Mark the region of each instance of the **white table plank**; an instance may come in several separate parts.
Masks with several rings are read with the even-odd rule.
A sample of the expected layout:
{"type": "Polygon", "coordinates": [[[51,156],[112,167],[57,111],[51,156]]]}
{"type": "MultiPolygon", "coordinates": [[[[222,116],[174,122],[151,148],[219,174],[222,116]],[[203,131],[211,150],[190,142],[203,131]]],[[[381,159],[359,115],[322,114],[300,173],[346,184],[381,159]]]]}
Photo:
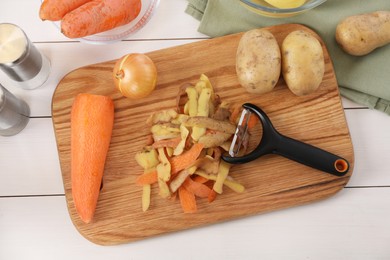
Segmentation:
{"type": "Polygon", "coordinates": [[[345,110],[346,117],[353,143],[355,156],[355,163],[354,172],[348,186],[355,186],[376,185],[380,186],[385,185],[390,186],[390,162],[389,158],[390,152],[390,137],[389,133],[390,125],[390,117],[384,113],[377,111],[365,109],[353,109],[351,110],[345,110]]]}
{"type": "Polygon", "coordinates": [[[60,169],[58,155],[51,118],[35,118],[30,120],[27,126],[19,134],[9,137],[4,137],[0,136],[0,163],[1,167],[0,174],[0,196],[38,195],[45,194],[64,194],[63,184],[60,169]]]}
{"type": "MultiPolygon", "coordinates": [[[[136,33],[126,39],[163,39],[186,38],[191,38],[208,37],[196,31],[200,22],[184,12],[188,2],[184,0],[160,0],[160,3],[154,14],[148,24],[136,33]]],[[[52,22],[39,20],[39,11],[41,0],[18,0],[8,1],[2,0],[0,3],[0,22],[7,22],[16,24],[22,28],[33,42],[64,41],[75,41],[62,35],[59,30],[52,22]]]]}
{"type": "Polygon", "coordinates": [[[387,259],[390,255],[389,243],[390,239],[390,203],[383,203],[382,198],[390,198],[390,189],[382,188],[368,188],[366,189],[345,189],[329,199],[303,206],[278,211],[256,216],[162,236],[133,243],[116,246],[104,247],[93,244],[85,239],[76,231],[69,218],[63,197],[0,198],[0,259],[95,259],[226,259],[375,259],[387,259]]]}

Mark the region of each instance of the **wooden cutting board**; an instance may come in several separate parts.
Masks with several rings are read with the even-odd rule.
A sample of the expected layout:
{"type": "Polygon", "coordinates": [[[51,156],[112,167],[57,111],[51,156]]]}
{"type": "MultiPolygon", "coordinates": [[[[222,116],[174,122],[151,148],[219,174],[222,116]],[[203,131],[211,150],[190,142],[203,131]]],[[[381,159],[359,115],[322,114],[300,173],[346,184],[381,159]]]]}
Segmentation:
{"type": "MultiPolygon", "coordinates": [[[[339,94],[338,87],[331,60],[324,44],[320,38],[324,51],[326,67],[324,78],[318,90],[313,94],[303,97],[292,95],[281,78],[273,92],[262,95],[247,94],[238,82],[235,71],[235,54],[241,33],[218,38],[211,39],[147,53],[155,63],[158,71],[158,80],[156,89],[147,99],[133,100],[122,97],[113,85],[112,72],[115,60],[79,68],[66,75],[60,82],[54,94],[52,104],[52,114],[69,214],[75,226],[84,237],[97,244],[108,245],[123,243],[201,226],[304,204],[327,198],[342,189],[348,181],[352,173],[354,162],[353,149],[349,132],[339,94]],[[157,196],[157,188],[153,189],[151,207],[146,213],[141,211],[141,196],[142,188],[134,184],[137,176],[142,173],[133,156],[145,145],[149,130],[144,121],[155,111],[175,107],[175,100],[179,87],[185,83],[195,83],[203,72],[208,76],[216,92],[222,100],[237,103],[251,102],[259,106],[267,113],[276,128],[285,135],[319,147],[347,159],[351,166],[349,173],[343,177],[336,177],[297,163],[276,155],[268,155],[245,165],[234,166],[231,171],[231,175],[246,187],[245,192],[239,194],[225,188],[224,193],[211,204],[204,200],[198,199],[198,212],[194,214],[183,214],[178,201],[170,201],[157,196]],[[77,94],[83,92],[108,95],[115,101],[115,119],[112,140],[106,163],[103,183],[93,223],[84,224],[76,213],[71,193],[70,166],[70,114],[72,102],[77,94]]],[[[295,24],[287,24],[267,28],[275,35],[280,45],[287,34],[293,30],[302,29],[315,33],[306,27],[295,24]]]]}

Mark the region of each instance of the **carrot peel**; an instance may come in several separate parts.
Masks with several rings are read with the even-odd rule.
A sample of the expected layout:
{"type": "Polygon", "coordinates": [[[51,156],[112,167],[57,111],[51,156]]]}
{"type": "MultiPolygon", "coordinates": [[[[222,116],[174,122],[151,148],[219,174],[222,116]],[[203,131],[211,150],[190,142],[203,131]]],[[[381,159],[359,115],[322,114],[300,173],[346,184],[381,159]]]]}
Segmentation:
{"type": "Polygon", "coordinates": [[[173,157],[170,159],[171,169],[172,174],[174,174],[191,166],[196,160],[204,147],[204,144],[199,143],[195,143],[189,150],[178,156],[173,157]]]}
{"type": "Polygon", "coordinates": [[[186,187],[181,186],[178,191],[179,193],[179,197],[182,208],[184,213],[195,213],[197,210],[196,199],[194,194],[185,188],[186,187]]]}
{"type": "Polygon", "coordinates": [[[199,182],[197,182],[188,177],[184,183],[183,184],[184,187],[191,192],[195,194],[194,195],[199,197],[202,198],[208,198],[209,194],[211,191],[211,189],[207,186],[206,185],[199,182]]]}
{"type": "Polygon", "coordinates": [[[155,170],[153,170],[153,171],[145,173],[137,177],[136,184],[139,185],[148,185],[152,184],[157,183],[158,179],[157,171],[155,170]]]}

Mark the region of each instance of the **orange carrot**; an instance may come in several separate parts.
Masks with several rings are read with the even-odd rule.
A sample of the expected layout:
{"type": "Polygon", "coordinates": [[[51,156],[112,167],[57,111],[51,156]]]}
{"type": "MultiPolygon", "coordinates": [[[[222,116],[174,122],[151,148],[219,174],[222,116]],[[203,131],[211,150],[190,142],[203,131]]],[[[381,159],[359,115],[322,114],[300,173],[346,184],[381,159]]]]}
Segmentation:
{"type": "Polygon", "coordinates": [[[213,202],[216,198],[217,196],[217,192],[212,189],[211,190],[208,196],[208,201],[209,203],[213,202]]]}
{"type": "Polygon", "coordinates": [[[141,0],[93,0],[68,13],[63,18],[61,24],[61,30],[64,35],[70,38],[78,38],[106,31],[125,24],[129,23],[137,17],[141,9],[141,0]]]}
{"type": "Polygon", "coordinates": [[[186,188],[181,186],[178,191],[179,193],[179,197],[182,208],[184,213],[195,213],[197,210],[196,199],[194,194],[186,189],[186,188]]]}
{"type": "Polygon", "coordinates": [[[156,170],[146,173],[143,174],[137,177],[136,183],[137,185],[141,185],[152,184],[157,183],[158,179],[157,171],[156,170]]]}
{"type": "Polygon", "coordinates": [[[189,167],[190,166],[195,162],[204,147],[204,144],[199,143],[195,143],[189,150],[185,152],[180,155],[173,157],[170,159],[171,169],[171,174],[174,174],[189,167]]]}
{"type": "Polygon", "coordinates": [[[193,181],[189,176],[183,184],[183,187],[187,189],[189,191],[193,193],[194,193],[194,195],[199,197],[202,198],[207,198],[209,194],[211,191],[211,189],[207,186],[206,185],[199,182],[193,181]]]}
{"type": "Polygon", "coordinates": [[[201,183],[205,183],[210,180],[208,180],[208,179],[202,176],[197,175],[193,178],[193,182],[194,181],[201,183]]]}
{"type": "Polygon", "coordinates": [[[78,94],[74,101],[71,112],[71,172],[72,194],[76,209],[80,217],[85,223],[89,223],[93,217],[97,203],[107,155],[111,139],[114,117],[114,104],[110,97],[88,94],[78,94]]]}
{"type": "Polygon", "coordinates": [[[168,139],[164,139],[157,141],[152,144],[152,147],[156,149],[159,148],[166,147],[170,147],[174,148],[177,147],[181,140],[181,137],[179,136],[174,138],[168,139]]]}
{"type": "Polygon", "coordinates": [[[39,14],[40,18],[43,20],[58,21],[62,19],[64,15],[73,10],[90,1],[92,0],[44,0],[40,7],[39,14]]]}

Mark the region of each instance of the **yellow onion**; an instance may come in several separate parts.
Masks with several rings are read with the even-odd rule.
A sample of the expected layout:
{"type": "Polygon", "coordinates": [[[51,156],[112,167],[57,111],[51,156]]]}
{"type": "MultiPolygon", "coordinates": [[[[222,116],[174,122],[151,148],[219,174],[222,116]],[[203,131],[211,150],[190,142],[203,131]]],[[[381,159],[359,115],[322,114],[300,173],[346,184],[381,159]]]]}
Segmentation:
{"type": "Polygon", "coordinates": [[[131,53],[120,58],[116,63],[114,67],[113,74],[115,85],[120,92],[125,96],[132,99],[147,97],[154,89],[156,84],[157,78],[157,70],[154,63],[147,55],[138,53],[131,53]]]}

